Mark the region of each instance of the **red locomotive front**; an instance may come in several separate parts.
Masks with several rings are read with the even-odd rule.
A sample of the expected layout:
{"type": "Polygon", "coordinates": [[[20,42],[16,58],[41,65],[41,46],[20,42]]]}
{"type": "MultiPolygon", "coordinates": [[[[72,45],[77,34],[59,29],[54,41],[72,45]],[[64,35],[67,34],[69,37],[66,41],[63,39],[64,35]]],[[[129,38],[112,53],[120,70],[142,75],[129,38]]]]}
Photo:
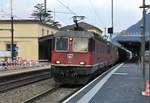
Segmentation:
{"type": "Polygon", "coordinates": [[[61,66],[65,66],[65,65],[69,66],[73,66],[88,65],[92,65],[92,56],[90,51],[89,53],[89,48],[90,50],[88,43],[89,45],[89,38],[85,38],[81,37],[83,38],[75,37],[57,37],[56,36],[55,41],[54,45],[55,43],[54,49],[52,53],[52,62],[53,64],[57,64],[58,67],[58,65],[61,66]]]}
{"type": "Polygon", "coordinates": [[[52,74],[56,82],[62,83],[65,84],[69,83],[70,84],[74,84],[75,82],[78,84],[83,84],[86,82],[82,82],[84,81],[88,81],[83,79],[85,79],[83,76],[83,75],[87,78],[92,72],[93,74],[94,69],[92,68],[94,63],[93,54],[92,42],[93,42],[92,38],[93,34],[88,32],[82,31],[63,31],[56,33],[54,36],[53,43],[52,60],[52,74]],[[83,78],[81,79],[80,76],[82,76],[83,78]]]}

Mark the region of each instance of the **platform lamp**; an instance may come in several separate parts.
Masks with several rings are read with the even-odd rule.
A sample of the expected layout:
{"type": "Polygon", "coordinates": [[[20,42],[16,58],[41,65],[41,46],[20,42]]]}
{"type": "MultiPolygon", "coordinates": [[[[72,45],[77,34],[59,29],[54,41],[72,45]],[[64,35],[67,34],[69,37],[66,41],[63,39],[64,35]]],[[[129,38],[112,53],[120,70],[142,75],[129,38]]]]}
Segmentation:
{"type": "Polygon", "coordinates": [[[10,0],[11,5],[10,3],[11,7],[11,11],[10,9],[11,13],[11,58],[13,63],[14,57],[14,24],[13,13],[12,0],[10,0]]]}
{"type": "Polygon", "coordinates": [[[141,34],[141,61],[143,72],[143,76],[144,82],[146,81],[146,83],[144,83],[144,88],[145,86],[145,91],[142,91],[142,95],[146,96],[150,96],[150,87],[149,89],[150,81],[149,83],[150,79],[149,81],[150,78],[148,78],[148,80],[144,80],[146,79],[145,76],[145,39],[146,25],[146,9],[150,9],[150,5],[146,5],[145,1],[146,2],[147,1],[143,0],[143,4],[140,8],[144,9],[143,10],[143,11],[142,15],[143,13],[142,17],[143,15],[142,19],[141,34]]]}

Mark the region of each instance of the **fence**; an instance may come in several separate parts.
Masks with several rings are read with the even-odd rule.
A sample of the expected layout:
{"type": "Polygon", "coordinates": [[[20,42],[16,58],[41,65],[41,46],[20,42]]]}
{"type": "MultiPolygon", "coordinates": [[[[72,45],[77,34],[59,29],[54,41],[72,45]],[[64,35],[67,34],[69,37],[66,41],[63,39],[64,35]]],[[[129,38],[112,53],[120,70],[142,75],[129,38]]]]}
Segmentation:
{"type": "Polygon", "coordinates": [[[38,67],[48,66],[51,67],[50,61],[49,63],[47,60],[14,60],[13,62],[9,61],[0,61],[0,70],[15,69],[25,68],[38,67]]]}

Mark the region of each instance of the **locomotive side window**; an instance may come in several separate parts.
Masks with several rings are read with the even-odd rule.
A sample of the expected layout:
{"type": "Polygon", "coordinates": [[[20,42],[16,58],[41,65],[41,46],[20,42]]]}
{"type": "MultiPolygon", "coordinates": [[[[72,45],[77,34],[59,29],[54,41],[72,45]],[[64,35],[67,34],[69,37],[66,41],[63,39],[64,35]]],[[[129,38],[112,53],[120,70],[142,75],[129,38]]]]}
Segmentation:
{"type": "Polygon", "coordinates": [[[62,37],[58,37],[60,38],[56,38],[56,45],[55,43],[56,47],[55,45],[57,51],[67,51],[68,49],[68,38],[62,37]]]}
{"type": "Polygon", "coordinates": [[[52,50],[54,50],[55,46],[55,39],[52,39],[52,50]]]}
{"type": "Polygon", "coordinates": [[[95,40],[93,39],[89,39],[89,52],[91,52],[95,51],[95,40]]]}
{"type": "Polygon", "coordinates": [[[87,52],[88,50],[88,42],[89,42],[88,38],[75,38],[74,40],[73,51],[76,52],[87,52]]]}

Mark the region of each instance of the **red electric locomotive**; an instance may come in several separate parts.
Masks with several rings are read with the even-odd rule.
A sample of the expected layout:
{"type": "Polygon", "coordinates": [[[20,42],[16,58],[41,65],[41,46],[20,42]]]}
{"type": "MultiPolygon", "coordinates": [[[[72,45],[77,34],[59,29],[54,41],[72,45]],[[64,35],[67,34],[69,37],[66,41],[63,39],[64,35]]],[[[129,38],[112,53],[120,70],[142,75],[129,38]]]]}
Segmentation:
{"type": "Polygon", "coordinates": [[[85,84],[91,77],[94,74],[98,71],[100,71],[104,68],[113,64],[117,62],[118,58],[118,48],[110,43],[104,40],[99,36],[96,34],[85,31],[61,31],[54,34],[53,42],[52,59],[52,74],[54,78],[55,81],[61,84],[85,84]]]}

